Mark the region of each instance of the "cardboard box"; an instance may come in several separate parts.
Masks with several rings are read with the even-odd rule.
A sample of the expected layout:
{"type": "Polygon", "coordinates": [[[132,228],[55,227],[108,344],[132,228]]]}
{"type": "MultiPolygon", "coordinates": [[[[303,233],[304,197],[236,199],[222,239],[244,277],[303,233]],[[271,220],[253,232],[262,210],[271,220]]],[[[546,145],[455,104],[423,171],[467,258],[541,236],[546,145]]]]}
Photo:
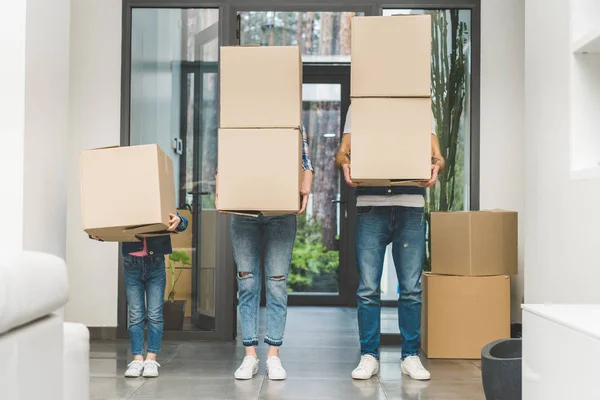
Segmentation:
{"type": "Polygon", "coordinates": [[[351,97],[430,97],[431,93],[431,19],[430,15],[403,15],[387,17],[378,16],[370,17],[354,17],[351,32],[352,38],[351,49],[352,57],[351,80],[351,97]]]}
{"type": "Polygon", "coordinates": [[[144,145],[128,147],[115,147],[84,151],[80,155],[80,164],[82,219],[84,231],[90,235],[97,236],[106,241],[116,241],[120,242],[137,241],[135,235],[143,237],[167,234],[169,214],[176,211],[173,165],[172,160],[156,145],[144,145]]]}
{"type": "Polygon", "coordinates": [[[431,264],[433,273],[438,274],[473,276],[508,275],[516,275],[518,271],[518,214],[514,212],[498,210],[489,211],[463,212],[435,212],[431,214],[431,264]]]}
{"type": "Polygon", "coordinates": [[[275,47],[222,47],[220,57],[220,128],[299,128],[302,123],[302,63],[300,50],[297,46],[275,47]]]}
{"type": "Polygon", "coordinates": [[[218,203],[219,211],[250,215],[257,215],[261,212],[270,215],[296,213],[300,207],[301,149],[301,132],[297,129],[220,129],[218,150],[219,170],[219,194],[218,203]]]}
{"type": "Polygon", "coordinates": [[[352,180],[367,185],[374,184],[378,186],[400,185],[410,181],[430,180],[431,173],[431,100],[427,98],[364,98],[352,100],[352,137],[351,170],[352,180]]]}
{"type": "Polygon", "coordinates": [[[465,277],[424,274],[422,280],[423,292],[422,333],[422,347],[428,358],[461,359],[480,359],[482,347],[495,340],[510,337],[510,276],[480,277],[465,277]]]}

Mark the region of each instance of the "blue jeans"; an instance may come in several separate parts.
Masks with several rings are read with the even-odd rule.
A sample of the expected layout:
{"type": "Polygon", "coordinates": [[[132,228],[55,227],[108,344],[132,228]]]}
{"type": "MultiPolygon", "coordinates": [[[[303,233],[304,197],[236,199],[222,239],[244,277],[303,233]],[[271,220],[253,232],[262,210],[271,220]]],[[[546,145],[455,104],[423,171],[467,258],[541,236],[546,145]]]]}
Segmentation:
{"type": "Polygon", "coordinates": [[[163,309],[166,280],[165,261],[163,256],[155,257],[136,257],[128,255],[124,257],[124,279],[128,308],[128,326],[132,352],[134,356],[144,354],[144,331],[146,321],[148,325],[148,352],[156,354],[160,353],[163,330],[163,309]]]}
{"type": "Polygon", "coordinates": [[[244,346],[258,346],[258,322],[262,283],[261,266],[261,246],[264,237],[265,250],[264,259],[265,264],[267,299],[267,331],[264,342],[271,346],[282,346],[287,314],[287,280],[297,228],[296,215],[290,215],[266,217],[261,214],[257,217],[252,217],[236,215],[232,216],[231,230],[233,250],[238,272],[238,292],[239,310],[241,318],[242,336],[244,346]]]}
{"type": "Polygon", "coordinates": [[[402,358],[418,355],[420,346],[421,314],[422,305],[420,281],[424,259],[425,233],[425,218],[423,208],[397,207],[358,207],[356,234],[357,265],[359,270],[360,280],[358,291],[358,319],[361,350],[361,354],[379,357],[380,330],[380,286],[386,249],[387,245],[392,243],[392,252],[400,288],[398,304],[398,318],[402,341],[402,358]]]}

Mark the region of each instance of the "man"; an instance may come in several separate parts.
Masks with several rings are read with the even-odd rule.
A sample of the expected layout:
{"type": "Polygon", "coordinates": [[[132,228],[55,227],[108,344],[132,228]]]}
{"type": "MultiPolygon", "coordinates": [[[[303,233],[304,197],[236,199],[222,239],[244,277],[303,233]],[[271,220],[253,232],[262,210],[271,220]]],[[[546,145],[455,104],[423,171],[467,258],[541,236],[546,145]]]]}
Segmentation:
{"type": "Polygon", "coordinates": [[[352,373],[353,379],[368,379],[377,374],[379,369],[380,315],[380,295],[379,291],[385,254],[387,245],[392,243],[392,252],[400,288],[398,305],[399,325],[402,338],[402,373],[416,380],[430,380],[430,374],[423,366],[419,357],[421,318],[421,289],[420,282],[425,250],[425,218],[424,211],[426,188],[431,187],[436,183],[438,174],[444,167],[444,160],[441,155],[437,136],[432,135],[431,179],[418,187],[360,187],[351,180],[350,165],[351,141],[351,109],[347,114],[343,137],[336,159],[336,164],[343,172],[346,183],[352,187],[356,187],[357,203],[356,250],[360,281],[358,291],[358,320],[361,350],[361,362],[352,373]]]}

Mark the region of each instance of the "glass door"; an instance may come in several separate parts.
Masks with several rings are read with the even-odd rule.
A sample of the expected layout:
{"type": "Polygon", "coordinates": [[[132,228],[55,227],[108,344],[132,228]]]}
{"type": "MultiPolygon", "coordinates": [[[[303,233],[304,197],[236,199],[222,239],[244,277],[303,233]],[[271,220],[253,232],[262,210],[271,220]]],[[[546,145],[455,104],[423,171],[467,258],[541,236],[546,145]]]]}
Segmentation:
{"type": "Polygon", "coordinates": [[[293,253],[288,288],[290,295],[289,301],[291,305],[345,305],[352,301],[356,285],[348,274],[349,264],[347,255],[348,243],[348,192],[333,161],[339,145],[346,113],[350,100],[350,66],[314,65],[305,65],[303,69],[303,126],[306,132],[309,145],[310,154],[315,170],[313,186],[306,212],[298,217],[298,231],[293,253]]]}
{"type": "MultiPolygon", "coordinates": [[[[234,275],[229,273],[233,268],[233,260],[222,247],[228,240],[228,220],[218,215],[214,207],[215,193],[215,173],[217,165],[218,97],[219,9],[141,8],[126,8],[125,20],[130,20],[130,74],[124,75],[130,86],[123,99],[129,102],[123,117],[129,127],[129,145],[158,144],[173,161],[178,212],[190,221],[186,232],[172,236],[173,254],[166,257],[167,284],[165,292],[164,325],[165,339],[186,340],[234,339],[235,331],[235,316],[233,312],[234,275]]],[[[119,313],[121,332],[126,325],[126,304],[121,303],[119,313]]]]}

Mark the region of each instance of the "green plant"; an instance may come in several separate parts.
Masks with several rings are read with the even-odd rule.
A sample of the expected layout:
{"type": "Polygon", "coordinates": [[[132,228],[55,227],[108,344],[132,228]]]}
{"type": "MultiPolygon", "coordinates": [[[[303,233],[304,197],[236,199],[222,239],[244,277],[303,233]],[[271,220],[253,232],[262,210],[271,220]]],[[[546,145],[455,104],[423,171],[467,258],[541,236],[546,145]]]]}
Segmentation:
{"type": "Polygon", "coordinates": [[[171,289],[168,296],[168,301],[172,303],[175,299],[175,286],[181,275],[186,266],[191,266],[191,260],[189,256],[186,251],[182,250],[177,250],[169,255],[169,261],[168,263],[171,276],[171,289]],[[181,261],[182,267],[176,268],[174,264],[181,261]],[[179,273],[176,275],[176,269],[179,269],[179,273]]]}
{"type": "Polygon", "coordinates": [[[464,193],[465,180],[468,179],[465,169],[465,140],[469,140],[465,126],[468,115],[468,88],[470,63],[468,42],[469,34],[467,23],[461,20],[459,10],[437,10],[430,12],[432,16],[432,68],[431,73],[432,95],[432,110],[441,152],[446,162],[445,171],[439,175],[438,183],[430,189],[425,210],[427,217],[427,243],[424,270],[429,271],[431,267],[430,253],[431,247],[430,212],[441,211],[463,210],[465,202],[464,193]]]}
{"type": "Polygon", "coordinates": [[[337,275],[339,264],[339,251],[329,250],[323,244],[322,226],[316,219],[308,218],[304,215],[298,216],[298,223],[297,238],[293,249],[291,267],[290,273],[288,279],[288,291],[306,291],[312,287],[315,278],[329,275],[337,279],[337,275]]]}

